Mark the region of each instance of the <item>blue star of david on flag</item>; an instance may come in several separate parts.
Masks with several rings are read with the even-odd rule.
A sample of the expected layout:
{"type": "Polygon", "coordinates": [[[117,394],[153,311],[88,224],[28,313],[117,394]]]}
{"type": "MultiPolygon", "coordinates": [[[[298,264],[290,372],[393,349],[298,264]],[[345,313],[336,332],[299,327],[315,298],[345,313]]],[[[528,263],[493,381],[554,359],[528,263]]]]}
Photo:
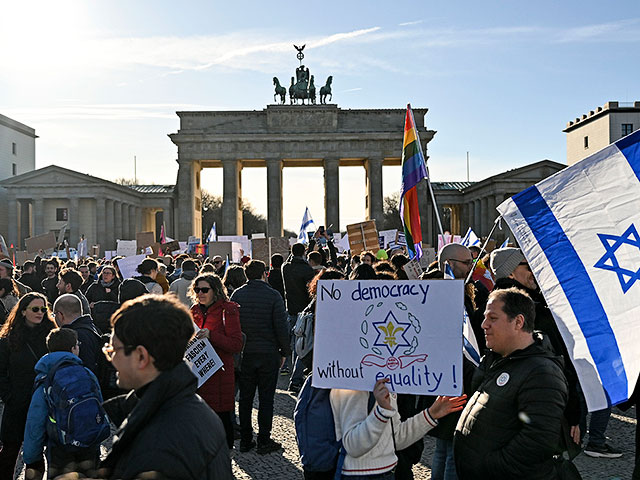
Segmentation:
{"type": "Polygon", "coordinates": [[[625,294],[633,285],[638,280],[640,280],[640,267],[635,271],[621,267],[615,253],[622,245],[626,244],[637,248],[640,252],[640,237],[635,226],[632,223],[623,234],[619,236],[607,234],[597,234],[607,252],[597,262],[594,267],[612,271],[616,273],[622,289],[625,294]]]}
{"type": "Polygon", "coordinates": [[[389,353],[393,356],[399,347],[410,347],[411,345],[404,336],[405,332],[411,327],[411,323],[402,322],[396,319],[396,318],[391,311],[386,316],[385,320],[377,322],[371,322],[378,334],[373,346],[383,347],[388,349],[389,353]]]}

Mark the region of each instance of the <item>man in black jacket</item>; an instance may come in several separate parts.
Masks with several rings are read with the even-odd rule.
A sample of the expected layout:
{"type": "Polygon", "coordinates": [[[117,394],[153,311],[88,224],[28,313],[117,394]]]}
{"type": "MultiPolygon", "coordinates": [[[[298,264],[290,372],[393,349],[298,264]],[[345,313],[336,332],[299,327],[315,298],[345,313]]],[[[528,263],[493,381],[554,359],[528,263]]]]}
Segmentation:
{"type": "Polygon", "coordinates": [[[257,453],[264,454],[279,450],[282,446],[271,438],[274,399],[279,369],[285,357],[290,354],[288,329],[284,304],[279,293],[266,283],[266,267],[263,261],[251,260],[244,269],[249,282],[232,292],[231,300],[239,304],[240,320],[242,330],[246,337],[239,379],[240,390],[239,413],[241,432],[240,452],[250,451],[255,445],[251,423],[251,415],[256,386],[259,394],[257,453]]]}
{"type": "Polygon", "coordinates": [[[229,480],[233,478],[229,454],[221,421],[196,393],[197,380],[183,360],[187,344],[193,334],[193,322],[188,310],[177,299],[145,295],[134,300],[117,311],[112,318],[113,333],[110,345],[103,350],[118,371],[118,385],[125,389],[132,389],[128,395],[114,398],[104,404],[110,417],[119,427],[112,449],[102,464],[103,470],[99,478],[123,479],[146,478],[165,478],[189,480],[229,480]]]}
{"type": "Polygon", "coordinates": [[[549,347],[543,345],[544,338],[538,333],[534,334],[535,306],[530,297],[521,290],[513,288],[491,292],[489,297],[482,326],[485,333],[487,347],[491,350],[483,359],[471,383],[476,391],[466,406],[457,425],[454,440],[454,456],[459,479],[485,479],[558,480],[553,457],[559,450],[563,413],[567,400],[567,383],[562,371],[562,359],[554,355],[549,347]]]}

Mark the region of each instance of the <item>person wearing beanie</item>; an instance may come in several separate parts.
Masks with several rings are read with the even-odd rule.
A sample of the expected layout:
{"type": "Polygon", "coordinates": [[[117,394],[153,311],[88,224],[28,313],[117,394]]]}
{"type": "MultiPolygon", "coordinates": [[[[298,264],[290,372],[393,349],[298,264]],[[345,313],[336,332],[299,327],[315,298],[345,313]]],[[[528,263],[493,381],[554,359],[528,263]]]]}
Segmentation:
{"type": "Polygon", "coordinates": [[[0,261],[0,278],[5,278],[12,279],[15,283],[18,289],[19,297],[21,297],[27,293],[32,291],[32,289],[26,285],[14,279],[13,278],[13,274],[14,266],[10,259],[5,258],[0,261]]]}
{"type": "Polygon", "coordinates": [[[520,248],[508,247],[493,250],[490,257],[490,269],[494,276],[496,281],[503,278],[509,278],[515,280],[520,284],[527,289],[536,291],[537,287],[534,277],[526,260],[520,248]]]}

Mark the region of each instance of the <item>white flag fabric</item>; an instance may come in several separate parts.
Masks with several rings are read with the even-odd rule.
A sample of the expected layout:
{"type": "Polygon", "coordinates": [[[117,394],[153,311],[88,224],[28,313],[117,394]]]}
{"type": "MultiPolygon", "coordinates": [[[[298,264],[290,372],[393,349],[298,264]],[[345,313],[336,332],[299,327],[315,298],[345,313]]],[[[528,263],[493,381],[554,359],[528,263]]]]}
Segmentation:
{"type": "Polygon", "coordinates": [[[308,244],[308,237],[307,232],[313,228],[315,228],[315,224],[310,214],[308,207],[306,207],[304,215],[302,221],[298,238],[299,243],[308,244]]]}
{"type": "Polygon", "coordinates": [[[473,231],[470,227],[469,227],[465,235],[462,239],[460,243],[462,245],[467,247],[480,244],[480,239],[473,231]]]}
{"type": "Polygon", "coordinates": [[[217,241],[216,222],[214,222],[211,228],[207,238],[206,241],[209,242],[215,242],[217,241]]]}
{"type": "Polygon", "coordinates": [[[626,400],[634,390],[640,369],[640,330],[637,326],[640,315],[640,188],[640,130],[527,189],[501,204],[498,210],[510,227],[531,267],[566,344],[579,378],[590,411],[599,410],[626,400]]]}

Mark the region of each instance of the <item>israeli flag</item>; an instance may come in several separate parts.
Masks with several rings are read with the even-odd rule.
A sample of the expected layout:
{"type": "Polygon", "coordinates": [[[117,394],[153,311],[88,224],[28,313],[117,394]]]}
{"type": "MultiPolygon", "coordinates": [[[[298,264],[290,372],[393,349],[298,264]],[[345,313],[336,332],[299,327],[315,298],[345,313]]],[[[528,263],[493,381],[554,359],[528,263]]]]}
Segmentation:
{"type": "Polygon", "coordinates": [[[214,222],[207,237],[206,242],[213,242],[217,241],[216,222],[214,222]]]}
{"type": "Polygon", "coordinates": [[[500,248],[504,248],[508,247],[509,242],[510,238],[508,236],[502,244],[501,244],[500,248]]]}
{"type": "Polygon", "coordinates": [[[308,207],[306,207],[304,215],[302,221],[298,238],[298,242],[305,244],[309,243],[308,242],[308,238],[307,231],[313,228],[315,229],[315,224],[310,214],[308,207]]]}
{"type": "Polygon", "coordinates": [[[637,326],[640,315],[640,158],[640,130],[527,189],[501,204],[497,209],[509,225],[532,269],[559,328],[577,372],[590,412],[627,400],[634,389],[640,369],[640,330],[637,326]]]}
{"type": "Polygon", "coordinates": [[[469,227],[465,235],[461,241],[461,245],[468,247],[471,246],[480,244],[480,240],[470,227],[469,227]]]}

